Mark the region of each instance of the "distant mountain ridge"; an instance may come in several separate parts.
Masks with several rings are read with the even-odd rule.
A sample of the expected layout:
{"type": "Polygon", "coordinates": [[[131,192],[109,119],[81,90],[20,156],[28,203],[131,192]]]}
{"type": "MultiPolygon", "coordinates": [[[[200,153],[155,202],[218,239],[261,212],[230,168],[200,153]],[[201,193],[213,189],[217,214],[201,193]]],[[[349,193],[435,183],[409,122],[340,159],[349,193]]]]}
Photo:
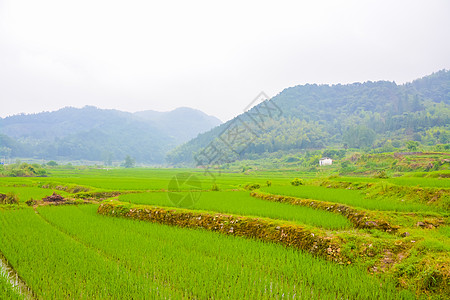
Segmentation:
{"type": "Polygon", "coordinates": [[[163,164],[167,151],[184,142],[222,123],[219,119],[194,109],[183,107],[168,112],[146,111],[132,113],[109,109],[101,109],[91,106],[80,108],[66,107],[53,112],[45,112],[34,114],[21,114],[0,119],[0,155],[16,157],[32,157],[46,159],[74,160],[78,159],[100,161],[122,160],[127,154],[133,157],[139,162],[153,164],[163,164]]]}
{"type": "MultiPolygon", "coordinates": [[[[239,159],[256,159],[269,153],[323,149],[328,147],[345,148],[382,148],[389,149],[403,145],[408,140],[414,140],[430,145],[450,143],[450,71],[443,70],[399,86],[394,82],[385,81],[345,84],[326,85],[308,84],[287,88],[270,100],[275,105],[281,110],[282,114],[267,121],[265,129],[258,132],[258,136],[255,140],[252,135],[244,130],[244,140],[250,141],[243,152],[237,154],[224,147],[220,149],[222,155],[231,161],[239,159]]],[[[168,154],[168,161],[174,165],[195,164],[194,157],[212,142],[231,124],[237,119],[252,122],[245,113],[177,147],[168,154]]],[[[262,103],[250,110],[255,112],[259,109],[264,110],[262,103]]]]}

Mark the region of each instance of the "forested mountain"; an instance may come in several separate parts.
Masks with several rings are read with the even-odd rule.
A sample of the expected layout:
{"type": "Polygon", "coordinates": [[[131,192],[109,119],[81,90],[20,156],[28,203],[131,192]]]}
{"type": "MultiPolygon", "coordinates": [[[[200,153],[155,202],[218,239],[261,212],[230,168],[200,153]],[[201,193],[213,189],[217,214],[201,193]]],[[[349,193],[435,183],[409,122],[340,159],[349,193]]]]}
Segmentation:
{"type": "Polygon", "coordinates": [[[167,152],[176,146],[221,123],[219,119],[207,115],[200,111],[188,108],[181,108],[168,112],[147,111],[131,113],[114,110],[99,109],[91,106],[80,108],[67,107],[54,112],[44,112],[36,114],[22,114],[0,119],[0,155],[10,157],[31,157],[47,159],[74,160],[78,159],[109,162],[116,160],[123,160],[128,154],[138,162],[159,164],[164,162],[164,158],[167,152]]]}
{"type": "MultiPolygon", "coordinates": [[[[348,84],[326,85],[308,84],[287,88],[269,101],[280,109],[280,113],[265,121],[265,130],[258,129],[257,136],[243,129],[239,135],[244,135],[244,140],[249,141],[244,149],[238,153],[229,150],[233,147],[215,145],[228,160],[258,158],[261,154],[282,151],[299,151],[311,149],[322,149],[327,147],[346,148],[383,148],[388,150],[393,147],[400,147],[408,140],[414,140],[429,145],[450,142],[450,72],[443,70],[406,84],[398,85],[394,82],[383,81],[348,84]]],[[[173,164],[193,164],[195,156],[225,131],[230,124],[237,123],[237,120],[252,123],[248,112],[203,134],[170,152],[167,160],[173,164]]],[[[264,110],[264,102],[249,110],[250,115],[264,110]]]]}

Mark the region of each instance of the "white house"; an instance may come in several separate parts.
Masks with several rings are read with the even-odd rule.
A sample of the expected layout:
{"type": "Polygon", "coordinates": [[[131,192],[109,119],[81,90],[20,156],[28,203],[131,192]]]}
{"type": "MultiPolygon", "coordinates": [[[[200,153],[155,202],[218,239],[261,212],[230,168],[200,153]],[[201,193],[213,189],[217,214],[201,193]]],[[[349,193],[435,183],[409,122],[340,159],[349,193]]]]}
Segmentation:
{"type": "Polygon", "coordinates": [[[332,159],[327,157],[323,157],[325,158],[321,158],[319,161],[319,165],[322,166],[328,165],[332,165],[332,159]]]}

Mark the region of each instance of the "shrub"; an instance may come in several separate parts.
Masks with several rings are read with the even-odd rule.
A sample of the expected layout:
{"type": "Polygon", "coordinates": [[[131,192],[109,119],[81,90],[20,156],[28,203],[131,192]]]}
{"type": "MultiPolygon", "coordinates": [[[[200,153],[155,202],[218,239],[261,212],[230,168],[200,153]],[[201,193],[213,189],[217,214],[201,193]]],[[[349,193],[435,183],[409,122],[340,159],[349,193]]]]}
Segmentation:
{"type": "Polygon", "coordinates": [[[17,195],[11,192],[10,192],[6,194],[0,194],[0,204],[17,204],[19,203],[19,199],[18,199],[17,195]]]}
{"type": "Polygon", "coordinates": [[[23,177],[42,176],[46,176],[46,171],[41,166],[37,164],[33,164],[31,165],[27,163],[15,163],[17,164],[12,164],[5,167],[4,168],[3,172],[5,176],[12,177],[23,177]]]}
{"type": "Polygon", "coordinates": [[[350,167],[350,162],[348,161],[343,161],[341,164],[341,168],[345,169],[349,167],[350,167]]]}
{"type": "Polygon", "coordinates": [[[32,198],[31,198],[25,202],[28,206],[32,206],[36,204],[37,203],[36,200],[35,200],[32,198]]]}
{"type": "Polygon", "coordinates": [[[389,178],[385,171],[384,170],[377,172],[374,176],[374,178],[386,179],[389,178]]]}
{"type": "Polygon", "coordinates": [[[58,165],[57,162],[56,162],[52,160],[48,162],[47,161],[47,166],[54,167],[58,165]]]}
{"type": "Polygon", "coordinates": [[[273,183],[269,180],[267,180],[266,183],[269,188],[272,184],[273,183]]]}
{"type": "Polygon", "coordinates": [[[259,189],[261,187],[260,184],[254,183],[248,183],[250,184],[246,184],[244,187],[244,189],[252,191],[256,189],[259,189]]]}
{"type": "Polygon", "coordinates": [[[294,186],[298,186],[303,185],[303,180],[298,178],[295,178],[295,179],[291,181],[291,184],[294,186]]]}
{"type": "Polygon", "coordinates": [[[212,187],[212,191],[219,191],[219,188],[217,184],[215,182],[212,187]]]}

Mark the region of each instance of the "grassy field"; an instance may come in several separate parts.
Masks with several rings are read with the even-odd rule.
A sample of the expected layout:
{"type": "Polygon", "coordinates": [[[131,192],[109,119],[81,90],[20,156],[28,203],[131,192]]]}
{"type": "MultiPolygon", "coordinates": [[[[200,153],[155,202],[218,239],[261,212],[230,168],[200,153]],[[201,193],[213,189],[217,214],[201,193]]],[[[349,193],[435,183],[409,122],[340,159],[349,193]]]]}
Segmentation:
{"type": "Polygon", "coordinates": [[[12,286],[7,277],[5,273],[0,270],[0,298],[3,299],[15,300],[18,299],[24,299],[12,286]]]}
{"type": "Polygon", "coordinates": [[[367,274],[357,267],[341,266],[315,258],[308,254],[276,245],[198,230],[181,229],[160,225],[128,220],[103,217],[96,215],[96,206],[77,207],[51,207],[39,208],[39,216],[30,209],[1,212],[1,250],[9,257],[11,263],[39,296],[45,299],[80,298],[87,299],[105,298],[126,299],[140,299],[157,297],[184,298],[189,297],[202,298],[264,299],[283,298],[306,299],[314,298],[327,299],[345,298],[360,299],[376,298],[383,299],[411,298],[411,293],[396,294],[395,285],[388,280],[381,281],[367,274]],[[11,230],[12,223],[21,223],[22,218],[33,227],[22,227],[11,230]],[[36,242],[43,236],[47,237],[44,241],[36,242]],[[15,237],[8,233],[14,231],[15,237]]]}
{"type": "MultiPolygon", "coordinates": [[[[450,225],[448,214],[431,205],[408,201],[393,197],[368,197],[365,190],[319,187],[315,182],[323,180],[348,181],[356,184],[366,182],[381,183],[382,179],[343,177],[336,178],[318,177],[316,173],[301,174],[307,185],[295,187],[290,184],[292,179],[300,176],[293,170],[238,173],[215,173],[215,180],[201,170],[157,169],[86,169],[62,170],[54,169],[49,177],[21,178],[0,178],[0,193],[15,193],[21,201],[18,205],[0,205],[0,252],[33,292],[37,299],[187,299],[224,299],[410,299],[421,298],[444,299],[449,290],[450,266],[450,225]],[[193,172],[201,183],[198,201],[185,211],[230,214],[288,223],[311,229],[334,241],[339,248],[340,262],[327,261],[324,257],[314,256],[308,251],[267,242],[198,229],[191,229],[99,215],[96,211],[101,200],[85,200],[96,203],[86,205],[43,206],[39,201],[33,208],[23,203],[31,198],[38,200],[55,192],[65,197],[76,198],[78,191],[100,192],[107,191],[121,191],[120,201],[141,206],[174,207],[166,192],[173,176],[181,172],[193,172]],[[392,220],[401,220],[398,232],[388,232],[355,229],[344,215],[302,206],[273,202],[251,197],[249,191],[242,188],[249,183],[258,183],[262,192],[340,203],[388,216],[392,220]],[[211,191],[214,183],[219,187],[220,191],[211,191]],[[272,186],[268,187],[266,181],[271,181],[272,186]]],[[[386,179],[391,186],[445,188],[449,179],[415,176],[386,179]]],[[[21,299],[0,271],[0,299],[21,299]]]]}
{"type": "MultiPolygon", "coordinates": [[[[24,202],[32,198],[35,199],[40,199],[48,196],[52,194],[55,190],[50,189],[46,189],[35,187],[0,187],[0,193],[6,194],[9,193],[13,193],[18,196],[20,202],[24,202]]],[[[56,191],[60,194],[65,196],[67,193],[63,191],[56,191]]]]}
{"type": "Polygon", "coordinates": [[[320,186],[314,186],[305,185],[301,186],[275,186],[262,188],[262,191],[273,194],[291,196],[301,198],[313,199],[338,203],[347,204],[354,207],[363,208],[371,210],[392,211],[412,212],[427,211],[439,211],[439,208],[434,207],[419,203],[414,203],[395,198],[372,199],[367,197],[364,193],[358,190],[337,189],[333,189],[320,186]]]}
{"type": "MultiPolygon", "coordinates": [[[[392,183],[398,185],[407,186],[430,187],[435,187],[450,188],[450,180],[447,178],[439,178],[425,177],[425,173],[413,173],[401,177],[382,179],[373,178],[365,177],[340,177],[330,178],[333,180],[353,182],[387,182],[392,183]]],[[[438,173],[443,173],[442,171],[438,173]]]]}
{"type": "MultiPolygon", "coordinates": [[[[299,206],[294,206],[287,204],[270,202],[250,197],[248,191],[232,192],[205,192],[199,193],[199,200],[190,209],[203,210],[225,213],[231,213],[248,216],[264,217],[283,220],[290,221],[300,224],[306,224],[320,227],[328,229],[343,229],[351,227],[350,222],[343,216],[324,211],[316,210],[311,208],[299,206]]],[[[138,204],[147,204],[171,207],[175,206],[171,201],[166,193],[162,193],[150,192],[151,193],[128,194],[119,196],[119,200],[138,204]]]]}

